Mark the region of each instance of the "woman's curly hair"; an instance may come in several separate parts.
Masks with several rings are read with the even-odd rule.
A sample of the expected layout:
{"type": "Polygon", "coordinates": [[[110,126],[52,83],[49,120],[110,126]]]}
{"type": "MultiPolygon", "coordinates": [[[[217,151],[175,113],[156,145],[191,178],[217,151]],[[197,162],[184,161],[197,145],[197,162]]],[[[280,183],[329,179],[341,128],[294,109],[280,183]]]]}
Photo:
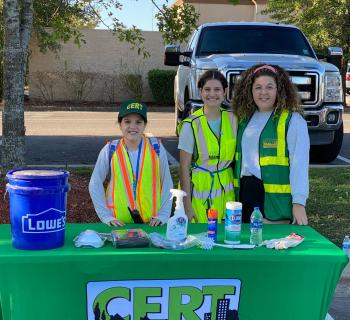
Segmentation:
{"type": "Polygon", "coordinates": [[[253,98],[252,89],[255,79],[261,76],[269,76],[275,79],[277,87],[277,91],[274,114],[279,115],[283,109],[293,112],[304,113],[301,107],[297,90],[295,86],[291,81],[287,72],[282,68],[276,65],[260,64],[253,66],[244,72],[238,82],[234,87],[232,105],[233,110],[239,119],[247,119],[258,109],[253,98]]]}

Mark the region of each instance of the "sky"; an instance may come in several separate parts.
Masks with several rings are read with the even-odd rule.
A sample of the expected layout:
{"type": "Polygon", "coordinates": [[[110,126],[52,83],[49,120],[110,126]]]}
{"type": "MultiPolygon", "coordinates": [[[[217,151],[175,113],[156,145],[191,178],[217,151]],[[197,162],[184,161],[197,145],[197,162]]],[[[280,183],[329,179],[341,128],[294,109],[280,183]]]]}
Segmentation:
{"type": "MultiPolygon", "coordinates": [[[[157,31],[156,20],[154,16],[158,11],[156,7],[152,4],[151,0],[118,0],[123,6],[122,10],[115,10],[114,12],[116,17],[123,23],[128,27],[135,26],[142,30],[153,31],[157,31]]],[[[102,14],[102,16],[104,21],[107,25],[111,24],[111,20],[108,17],[107,12],[102,14]]],[[[155,0],[156,4],[160,7],[168,1],[162,0],[155,0]]],[[[97,28],[100,29],[105,29],[107,28],[100,24],[97,28]]],[[[176,0],[168,0],[169,4],[173,4],[176,0]]]]}

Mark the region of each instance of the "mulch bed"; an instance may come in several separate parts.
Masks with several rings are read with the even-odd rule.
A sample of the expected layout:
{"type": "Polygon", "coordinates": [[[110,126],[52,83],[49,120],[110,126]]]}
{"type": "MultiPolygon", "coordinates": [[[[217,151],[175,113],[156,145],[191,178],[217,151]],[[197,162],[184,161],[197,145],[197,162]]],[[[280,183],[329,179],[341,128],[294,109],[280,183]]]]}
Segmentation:
{"type": "MultiPolygon", "coordinates": [[[[69,178],[69,182],[71,186],[71,189],[68,193],[67,208],[67,213],[66,218],[67,223],[91,223],[100,221],[97,216],[94,209],[88,190],[89,178],[88,176],[79,176],[72,173],[69,178]]],[[[2,179],[0,183],[0,223],[4,224],[10,222],[9,213],[9,196],[7,193],[5,197],[6,186],[6,182],[2,179]]]]}

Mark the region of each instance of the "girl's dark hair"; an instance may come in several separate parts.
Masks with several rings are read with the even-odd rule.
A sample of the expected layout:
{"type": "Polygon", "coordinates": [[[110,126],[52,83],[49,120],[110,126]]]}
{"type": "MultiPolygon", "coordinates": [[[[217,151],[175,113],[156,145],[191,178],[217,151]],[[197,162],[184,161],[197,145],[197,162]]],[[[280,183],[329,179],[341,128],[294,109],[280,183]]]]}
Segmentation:
{"type": "MultiPolygon", "coordinates": [[[[117,121],[119,124],[123,121],[122,120],[124,117],[119,118],[118,116],[117,121]]],[[[147,123],[147,119],[146,119],[142,116],[140,115],[142,119],[145,123],[146,125],[147,123]]]]}
{"type": "Polygon", "coordinates": [[[226,79],[224,75],[220,72],[216,70],[208,70],[201,76],[198,82],[198,88],[201,89],[203,88],[207,81],[212,80],[217,80],[222,84],[224,91],[228,86],[228,84],[226,79]]]}
{"type": "Polygon", "coordinates": [[[291,81],[287,72],[282,68],[276,65],[260,64],[253,66],[244,72],[238,82],[234,87],[233,94],[232,107],[234,112],[238,117],[240,119],[247,119],[258,109],[254,101],[252,91],[253,84],[256,79],[261,76],[269,76],[275,79],[277,88],[277,92],[275,106],[275,114],[280,114],[282,110],[288,110],[292,112],[297,112],[301,114],[303,113],[302,107],[300,105],[300,101],[296,87],[291,81]]]}

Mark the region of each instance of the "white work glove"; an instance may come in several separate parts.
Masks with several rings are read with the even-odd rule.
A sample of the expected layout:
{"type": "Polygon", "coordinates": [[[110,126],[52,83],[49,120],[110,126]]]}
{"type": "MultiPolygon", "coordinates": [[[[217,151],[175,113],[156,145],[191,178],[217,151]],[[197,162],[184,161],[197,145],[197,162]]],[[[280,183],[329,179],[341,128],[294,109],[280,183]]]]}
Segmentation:
{"type": "Polygon", "coordinates": [[[294,233],[293,233],[288,236],[284,238],[277,239],[265,240],[262,244],[266,246],[268,248],[273,248],[277,250],[285,249],[299,245],[304,239],[304,237],[294,233]]]}

